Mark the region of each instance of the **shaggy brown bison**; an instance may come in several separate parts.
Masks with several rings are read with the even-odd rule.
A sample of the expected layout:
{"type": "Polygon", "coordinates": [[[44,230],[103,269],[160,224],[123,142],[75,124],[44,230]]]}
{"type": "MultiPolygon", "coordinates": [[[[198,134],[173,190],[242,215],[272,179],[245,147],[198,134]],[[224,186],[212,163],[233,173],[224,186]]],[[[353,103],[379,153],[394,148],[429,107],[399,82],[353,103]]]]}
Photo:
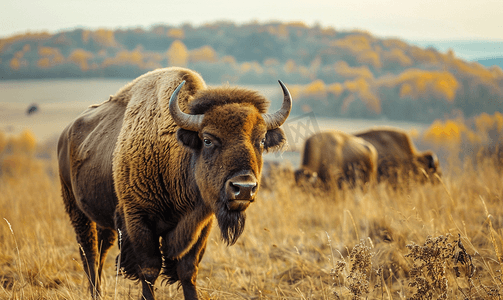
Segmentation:
{"type": "Polygon", "coordinates": [[[395,184],[402,181],[413,178],[420,181],[430,180],[434,183],[437,179],[435,174],[440,175],[441,173],[437,156],[432,151],[418,152],[408,134],[401,130],[389,128],[374,129],[355,134],[357,136],[362,138],[372,144],[376,149],[378,153],[378,181],[386,180],[395,184]]]}
{"type": "Polygon", "coordinates": [[[345,183],[353,187],[359,182],[364,183],[371,182],[376,179],[377,171],[377,153],[374,147],[369,143],[360,138],[338,131],[327,131],[314,134],[306,140],[302,158],[301,168],[295,172],[295,177],[297,184],[301,185],[307,181],[313,183],[319,179],[323,185],[329,187],[335,183],[340,188],[345,183]]]}
{"type": "Polygon", "coordinates": [[[126,85],[107,101],[87,109],[62,132],[58,145],[59,169],[64,202],[79,243],[84,269],[89,280],[92,297],[100,296],[100,279],[106,254],[119,235],[120,254],[116,260],[117,266],[127,278],[142,281],[142,299],[154,299],[153,286],[159,275],[165,275],[169,283],[181,282],[185,299],[197,299],[196,280],[198,265],[203,255],[213,219],[217,220],[223,240],[228,244],[234,244],[244,229],[246,208],[254,201],[260,184],[263,151],[280,149],[286,141],[284,133],[279,127],[284,123],[291,109],[291,99],[287,88],[279,81],[285,97],[281,109],[272,114],[265,113],[270,102],[256,92],[240,88],[222,87],[208,88],[200,75],[188,69],[168,68],[149,72],[126,85]]]}

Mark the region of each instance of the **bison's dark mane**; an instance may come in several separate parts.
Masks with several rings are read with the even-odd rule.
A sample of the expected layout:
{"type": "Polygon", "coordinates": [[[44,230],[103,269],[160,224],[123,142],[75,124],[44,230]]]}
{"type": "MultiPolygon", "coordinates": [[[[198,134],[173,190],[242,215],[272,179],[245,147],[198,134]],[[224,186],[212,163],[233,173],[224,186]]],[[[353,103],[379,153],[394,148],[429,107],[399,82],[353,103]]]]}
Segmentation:
{"type": "Polygon", "coordinates": [[[236,103],[248,103],[253,105],[258,109],[259,113],[266,113],[270,104],[268,100],[257,92],[246,89],[234,87],[219,87],[215,88],[211,88],[201,91],[194,95],[194,99],[189,104],[189,109],[191,114],[203,114],[216,105],[220,105],[236,103]]]}

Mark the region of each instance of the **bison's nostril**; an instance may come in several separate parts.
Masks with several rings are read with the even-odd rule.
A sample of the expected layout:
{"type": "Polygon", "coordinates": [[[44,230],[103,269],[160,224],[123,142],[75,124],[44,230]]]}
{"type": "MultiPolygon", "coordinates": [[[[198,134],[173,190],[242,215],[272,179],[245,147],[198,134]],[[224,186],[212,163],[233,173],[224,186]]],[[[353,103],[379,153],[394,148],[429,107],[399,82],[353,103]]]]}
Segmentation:
{"type": "Polygon", "coordinates": [[[240,192],[240,190],[239,186],[231,182],[230,183],[229,188],[230,186],[231,192],[235,195],[233,196],[238,196],[240,192]]]}

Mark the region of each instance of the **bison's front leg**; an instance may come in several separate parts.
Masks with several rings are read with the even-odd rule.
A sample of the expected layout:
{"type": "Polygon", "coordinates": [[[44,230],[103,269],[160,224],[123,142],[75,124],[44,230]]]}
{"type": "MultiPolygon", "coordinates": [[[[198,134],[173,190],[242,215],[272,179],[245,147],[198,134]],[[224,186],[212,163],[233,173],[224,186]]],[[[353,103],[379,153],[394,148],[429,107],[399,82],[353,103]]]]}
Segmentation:
{"type": "Polygon", "coordinates": [[[133,237],[132,237],[135,242],[133,245],[138,259],[138,271],[139,277],[142,283],[142,299],[154,300],[154,285],[156,280],[159,275],[162,265],[162,257],[159,248],[159,241],[158,237],[154,235],[154,230],[148,226],[145,222],[139,222],[135,223],[133,237]]]}
{"type": "Polygon", "coordinates": [[[198,240],[191,250],[184,256],[180,260],[177,265],[177,271],[183,290],[185,299],[198,299],[197,295],[196,286],[196,280],[198,271],[198,267],[199,263],[203,256],[206,246],[208,237],[211,230],[211,226],[212,222],[210,221],[202,230],[198,240]]]}
{"type": "Polygon", "coordinates": [[[171,282],[179,280],[183,288],[185,299],[197,299],[197,294],[195,286],[198,268],[198,265],[204,253],[206,246],[206,242],[211,229],[213,217],[206,207],[202,206],[195,209],[195,210],[181,219],[175,228],[163,237],[161,247],[162,253],[165,258],[165,263],[163,273],[169,277],[171,282]]]}
{"type": "Polygon", "coordinates": [[[141,280],[142,286],[142,295],[141,299],[154,300],[154,284],[160,272],[162,264],[162,257],[159,248],[159,238],[154,234],[155,230],[151,226],[146,217],[141,213],[137,213],[125,215],[120,210],[116,216],[116,225],[119,229],[123,227],[123,243],[121,249],[120,265],[125,271],[125,277],[133,279],[137,278],[141,280]]]}

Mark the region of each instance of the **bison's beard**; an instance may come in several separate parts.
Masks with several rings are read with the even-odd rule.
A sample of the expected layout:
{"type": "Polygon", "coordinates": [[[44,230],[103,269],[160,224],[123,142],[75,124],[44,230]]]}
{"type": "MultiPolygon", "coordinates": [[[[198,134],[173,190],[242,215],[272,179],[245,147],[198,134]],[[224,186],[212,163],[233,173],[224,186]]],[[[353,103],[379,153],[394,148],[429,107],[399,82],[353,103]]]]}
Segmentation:
{"type": "Polygon", "coordinates": [[[218,208],[216,212],[216,216],[221,233],[223,240],[229,245],[233,245],[237,240],[242,233],[245,225],[246,215],[243,211],[234,211],[228,210],[226,204],[221,201],[218,204],[218,208]]]}

